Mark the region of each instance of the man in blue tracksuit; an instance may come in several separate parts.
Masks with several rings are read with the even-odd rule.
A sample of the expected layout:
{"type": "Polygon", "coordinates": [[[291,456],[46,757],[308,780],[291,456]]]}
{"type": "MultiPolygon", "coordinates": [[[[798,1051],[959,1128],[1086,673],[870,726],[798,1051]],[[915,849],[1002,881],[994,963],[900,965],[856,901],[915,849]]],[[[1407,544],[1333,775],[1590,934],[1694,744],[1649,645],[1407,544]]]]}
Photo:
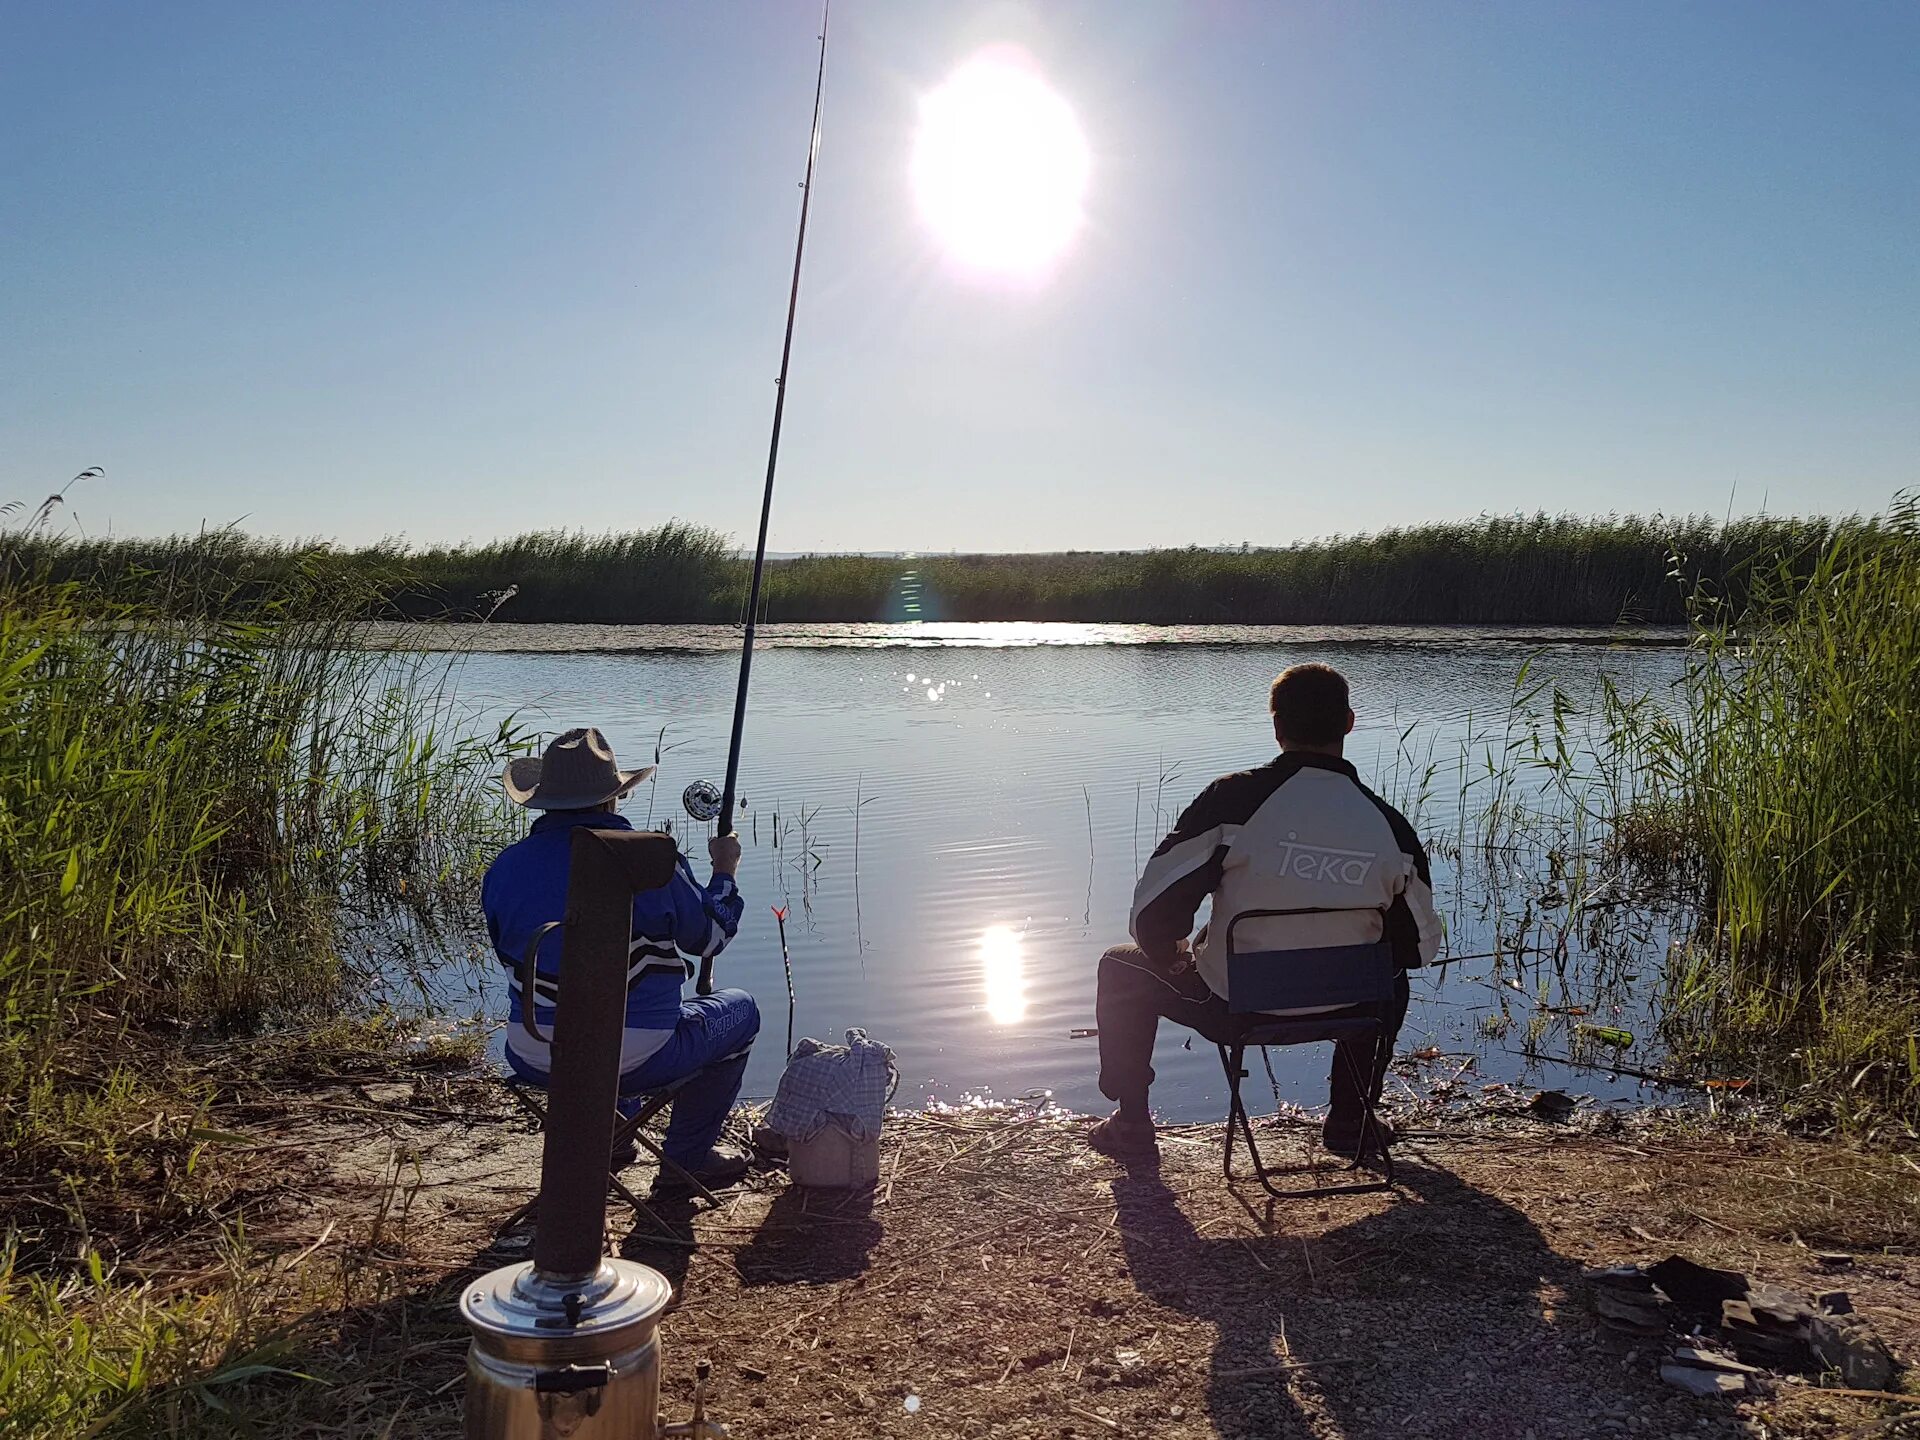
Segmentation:
{"type": "MultiPolygon", "coordinates": [[[[746,1155],[716,1142],[737,1095],[761,1018],[751,994],[731,989],[684,1001],[680,992],[695,959],[716,955],[735,933],[745,906],[734,879],[742,853],[739,839],[730,833],[709,840],[712,877],[702,887],[684,855],[669,886],[634,896],[620,1079],[622,1096],[640,1096],[697,1073],[673,1099],[663,1150],[709,1187],[735,1182],[747,1171],[746,1155]]],[[[541,813],[526,837],[503,850],[485,875],[482,901],[494,947],[509,976],[508,1063],[517,1074],[538,1085],[548,1082],[550,1046],[525,1030],[519,967],[539,927],[564,917],[573,828],[631,829],[617,810],[620,799],[652,774],[652,767],[622,772],[601,731],[572,729],[554,740],[543,756],[510,761],[503,782],[510,800],[541,813]]],[[[551,936],[536,958],[534,1011],[537,1027],[551,1035],[556,1000],[560,946],[551,936]]],[[[655,1178],[655,1192],[674,1187],[670,1171],[655,1178]]],[[[632,1152],[612,1157],[617,1165],[630,1161],[632,1152]]]]}

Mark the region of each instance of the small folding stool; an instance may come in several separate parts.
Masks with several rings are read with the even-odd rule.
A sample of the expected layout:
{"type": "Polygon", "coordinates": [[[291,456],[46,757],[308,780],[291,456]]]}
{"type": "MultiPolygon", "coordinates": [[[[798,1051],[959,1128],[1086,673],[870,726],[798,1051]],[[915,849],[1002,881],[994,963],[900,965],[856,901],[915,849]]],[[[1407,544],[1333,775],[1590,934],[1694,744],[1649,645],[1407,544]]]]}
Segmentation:
{"type": "MultiPolygon", "coordinates": [[[[632,1190],[611,1167],[611,1155],[631,1144],[650,1152],[663,1172],[671,1170],[697,1195],[718,1206],[718,1198],[684,1167],[666,1155],[644,1127],[670,1103],[676,1094],[702,1072],[696,1071],[662,1088],[639,1095],[621,1097],[624,1104],[639,1103],[631,1116],[618,1109],[609,1159],[608,1186],[639,1218],[648,1221],[662,1237],[675,1238],[672,1230],[649,1205],[632,1190]]],[[[501,1079],[507,1094],[544,1130],[547,1112],[543,1087],[511,1073],[501,1079]]],[[[537,1193],[499,1228],[504,1231],[513,1229],[538,1209],[537,1193]]]]}
{"type": "Polygon", "coordinates": [[[1255,1177],[1275,1199],[1383,1192],[1394,1185],[1393,1159],[1377,1111],[1369,1074],[1349,1073],[1364,1107],[1357,1154],[1344,1173],[1362,1170],[1370,1152],[1381,1157],[1381,1178],[1285,1189],[1274,1178],[1316,1173],[1315,1163],[1283,1168],[1269,1167],[1261,1157],[1241,1091],[1246,1049],[1371,1038],[1376,1049],[1386,1043],[1382,1016],[1392,1000],[1397,968],[1389,941],[1337,946],[1239,951],[1235,934],[1242,921],[1337,911],[1313,910],[1247,910],[1230,921],[1226,939],[1230,1011],[1250,1015],[1278,1010],[1325,1009],[1322,1014],[1267,1015],[1218,1047],[1230,1095],[1223,1167],[1228,1181],[1234,1180],[1233,1159],[1237,1128],[1253,1161],[1255,1177]],[[1371,1007],[1371,1014],[1352,1014],[1352,1007],[1371,1007]]]}

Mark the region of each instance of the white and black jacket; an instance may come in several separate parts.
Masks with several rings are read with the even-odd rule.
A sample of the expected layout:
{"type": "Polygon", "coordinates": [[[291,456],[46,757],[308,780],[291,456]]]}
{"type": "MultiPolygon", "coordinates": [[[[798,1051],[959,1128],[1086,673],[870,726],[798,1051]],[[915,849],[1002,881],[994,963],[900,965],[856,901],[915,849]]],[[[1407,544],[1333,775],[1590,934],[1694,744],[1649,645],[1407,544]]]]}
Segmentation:
{"type": "Polygon", "coordinates": [[[1407,819],[1360,782],[1352,765],[1337,757],[1294,750],[1258,768],[1216,779],[1187,807],[1146,866],[1135,890],[1131,921],[1132,936],[1150,958],[1165,964],[1192,929],[1197,911],[1210,893],[1214,898],[1211,920],[1196,947],[1195,967],[1214,993],[1229,1000],[1226,957],[1228,928],[1236,915],[1257,910],[1315,911],[1246,921],[1239,929],[1240,948],[1289,949],[1359,945],[1387,939],[1404,970],[1434,961],[1444,933],[1433,900],[1428,857],[1407,819]]]}

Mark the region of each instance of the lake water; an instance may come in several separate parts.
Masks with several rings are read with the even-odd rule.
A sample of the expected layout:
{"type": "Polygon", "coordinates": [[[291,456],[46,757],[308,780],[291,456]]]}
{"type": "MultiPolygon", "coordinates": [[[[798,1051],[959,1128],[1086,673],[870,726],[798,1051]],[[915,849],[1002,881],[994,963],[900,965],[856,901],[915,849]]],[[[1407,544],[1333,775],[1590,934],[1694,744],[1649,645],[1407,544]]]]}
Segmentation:
{"type": "MultiPolygon", "coordinates": [[[[1325,660],[1349,676],[1359,723],[1347,753],[1374,789],[1406,803],[1434,844],[1436,886],[1456,957],[1542,947],[1559,955],[1463,961],[1417,974],[1402,1052],[1445,1052],[1407,1067],[1414,1088],[1475,1058],[1461,1085],[1520,1080],[1624,1099],[1639,1094],[1633,1081],[1573,1072],[1514,1052],[1567,1053],[1577,1023],[1619,1025],[1642,1037],[1625,1062],[1649,1063],[1644,994],[1657,973],[1665,938],[1605,907],[1578,909],[1526,848],[1477,849],[1489,790],[1482,756],[1508,732],[1517,678],[1550,678],[1579,703],[1592,700],[1605,677],[1633,693],[1670,685],[1682,662],[1671,636],[1559,632],[1030,625],[809,626],[762,630],[741,772],[744,925],[718,966],[720,982],[754,990],[767,1017],[746,1089],[772,1094],[788,1028],[775,905],[785,907],[797,1003],[793,1033],[836,1040],[858,1025],[897,1051],[903,1104],[1047,1092],[1065,1107],[1098,1112],[1095,1042],[1069,1033],[1093,1024],[1094,970],[1101,949],[1124,938],[1135,875],[1176,813],[1216,774],[1265,762],[1275,749],[1263,704],[1270,679],[1292,662],[1325,660]],[[1460,762],[1481,780],[1462,791],[1460,762]]],[[[641,786],[624,808],[637,825],[670,821],[705,873],[704,828],[685,819],[678,797],[691,781],[723,779],[739,635],[728,627],[497,626],[446,632],[446,644],[470,650],[457,675],[462,702],[487,719],[512,711],[546,731],[598,724],[630,766],[662,753],[657,786],[641,786]]],[[[1218,1119],[1225,1091],[1214,1049],[1166,1026],[1156,1056],[1155,1108],[1168,1120],[1218,1119]]],[[[1281,1096],[1310,1106],[1324,1100],[1325,1047],[1273,1053],[1281,1096]]],[[[484,1004],[504,1013],[504,983],[487,977],[484,1004]]]]}

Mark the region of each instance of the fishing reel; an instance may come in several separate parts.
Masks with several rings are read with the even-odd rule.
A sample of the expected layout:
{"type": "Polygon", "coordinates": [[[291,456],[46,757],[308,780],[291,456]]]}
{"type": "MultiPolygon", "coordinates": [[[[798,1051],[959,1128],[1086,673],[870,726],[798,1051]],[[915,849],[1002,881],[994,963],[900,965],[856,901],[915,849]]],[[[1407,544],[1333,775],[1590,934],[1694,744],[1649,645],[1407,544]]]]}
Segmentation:
{"type": "Polygon", "coordinates": [[[695,781],[683,791],[682,802],[684,810],[694,820],[704,823],[713,821],[720,815],[723,799],[722,792],[709,781],[695,781]]]}
{"type": "MultiPolygon", "coordinates": [[[[701,823],[710,823],[721,817],[726,798],[712,783],[703,780],[693,782],[682,793],[683,810],[694,820],[701,823]]],[[[704,996],[713,993],[713,957],[709,955],[701,959],[696,988],[698,994],[704,996]]],[[[732,827],[728,823],[723,823],[722,834],[732,827]]]]}

